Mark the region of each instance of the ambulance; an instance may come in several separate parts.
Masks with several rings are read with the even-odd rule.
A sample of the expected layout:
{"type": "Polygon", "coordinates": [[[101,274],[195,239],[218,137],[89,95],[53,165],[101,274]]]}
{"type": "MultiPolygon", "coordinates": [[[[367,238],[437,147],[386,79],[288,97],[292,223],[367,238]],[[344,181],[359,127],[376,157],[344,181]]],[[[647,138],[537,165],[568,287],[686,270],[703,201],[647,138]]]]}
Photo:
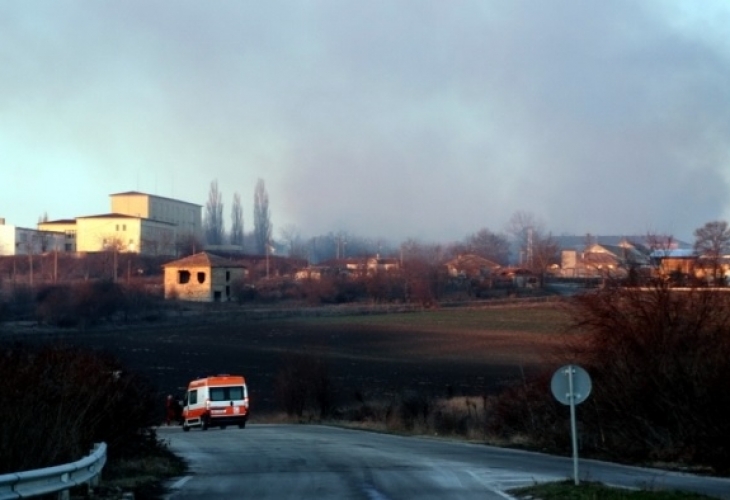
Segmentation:
{"type": "Polygon", "coordinates": [[[223,374],[196,379],[190,382],[184,397],[182,414],[184,431],[188,431],[193,427],[199,427],[203,430],[213,427],[219,427],[224,430],[227,425],[236,425],[240,428],[244,428],[248,419],[249,411],[249,401],[247,387],[244,376],[223,374]]]}

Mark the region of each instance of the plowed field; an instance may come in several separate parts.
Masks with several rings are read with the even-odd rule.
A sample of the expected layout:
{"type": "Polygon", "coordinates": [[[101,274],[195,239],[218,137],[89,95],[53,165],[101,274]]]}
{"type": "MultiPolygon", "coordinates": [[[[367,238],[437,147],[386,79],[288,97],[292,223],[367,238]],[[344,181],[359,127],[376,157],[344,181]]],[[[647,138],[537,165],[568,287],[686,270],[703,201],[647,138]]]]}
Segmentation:
{"type": "Polygon", "coordinates": [[[567,317],[558,307],[542,305],[522,308],[509,307],[478,310],[454,310],[384,315],[274,320],[221,320],[193,323],[74,334],[69,341],[113,353],[130,369],[144,374],[158,387],[161,394],[183,392],[187,381],[195,377],[221,373],[243,374],[248,378],[254,414],[277,410],[273,381],[291,353],[305,353],[325,361],[340,403],[352,400],[356,391],[370,397],[388,396],[409,388],[437,396],[449,394],[474,396],[496,391],[504,384],[540,369],[553,367],[548,356],[562,341],[567,317]]]}

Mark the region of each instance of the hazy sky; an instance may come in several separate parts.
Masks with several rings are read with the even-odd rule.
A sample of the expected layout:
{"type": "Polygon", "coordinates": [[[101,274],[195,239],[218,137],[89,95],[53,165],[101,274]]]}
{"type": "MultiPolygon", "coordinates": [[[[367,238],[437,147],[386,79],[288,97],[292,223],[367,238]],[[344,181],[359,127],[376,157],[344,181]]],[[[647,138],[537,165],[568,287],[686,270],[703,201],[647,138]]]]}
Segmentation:
{"type": "Polygon", "coordinates": [[[10,224],[33,227],[42,212],[55,219],[109,212],[111,193],[138,190],[205,205],[211,180],[219,181],[227,224],[234,191],[242,195],[246,231],[252,229],[253,195],[257,178],[266,180],[274,231],[294,223],[306,237],[343,229],[363,237],[455,241],[484,227],[501,232],[515,211],[533,212],[553,234],[640,234],[664,232],[689,240],[694,229],[713,219],[730,219],[730,5],[727,1],[424,0],[198,1],[2,0],[0,9],[0,215],[10,224]]]}

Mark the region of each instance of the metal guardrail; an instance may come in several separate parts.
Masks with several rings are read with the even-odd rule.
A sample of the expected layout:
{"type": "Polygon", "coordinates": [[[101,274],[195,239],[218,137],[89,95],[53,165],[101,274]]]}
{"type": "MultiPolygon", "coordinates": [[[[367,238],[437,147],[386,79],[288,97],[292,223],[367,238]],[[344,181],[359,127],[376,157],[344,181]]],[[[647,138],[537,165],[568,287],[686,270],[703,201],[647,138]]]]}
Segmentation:
{"type": "Polygon", "coordinates": [[[106,462],[107,454],[107,443],[96,443],[89,455],[75,462],[46,468],[0,475],[0,500],[11,500],[29,498],[54,493],[58,493],[59,500],[67,500],[70,496],[69,490],[73,487],[86,484],[91,488],[97,485],[100,479],[101,472],[106,462]]]}

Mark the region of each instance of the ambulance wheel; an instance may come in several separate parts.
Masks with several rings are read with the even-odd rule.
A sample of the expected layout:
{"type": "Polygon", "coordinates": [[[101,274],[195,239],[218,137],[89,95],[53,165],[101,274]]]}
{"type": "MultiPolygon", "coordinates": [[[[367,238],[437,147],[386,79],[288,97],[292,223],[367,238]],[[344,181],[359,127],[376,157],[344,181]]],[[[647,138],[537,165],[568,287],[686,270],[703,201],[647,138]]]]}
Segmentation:
{"type": "Polygon", "coordinates": [[[225,430],[226,429],[226,425],[221,425],[220,428],[221,430],[225,430]]]}
{"type": "Polygon", "coordinates": [[[203,431],[207,431],[209,428],[209,420],[207,416],[204,416],[202,419],[201,428],[203,431]]]}
{"type": "Polygon", "coordinates": [[[183,430],[184,432],[188,432],[190,431],[190,427],[184,424],[183,425],[183,430]]]}
{"type": "Polygon", "coordinates": [[[246,425],[246,422],[241,422],[243,423],[238,424],[238,428],[240,429],[244,429],[246,425]]]}

